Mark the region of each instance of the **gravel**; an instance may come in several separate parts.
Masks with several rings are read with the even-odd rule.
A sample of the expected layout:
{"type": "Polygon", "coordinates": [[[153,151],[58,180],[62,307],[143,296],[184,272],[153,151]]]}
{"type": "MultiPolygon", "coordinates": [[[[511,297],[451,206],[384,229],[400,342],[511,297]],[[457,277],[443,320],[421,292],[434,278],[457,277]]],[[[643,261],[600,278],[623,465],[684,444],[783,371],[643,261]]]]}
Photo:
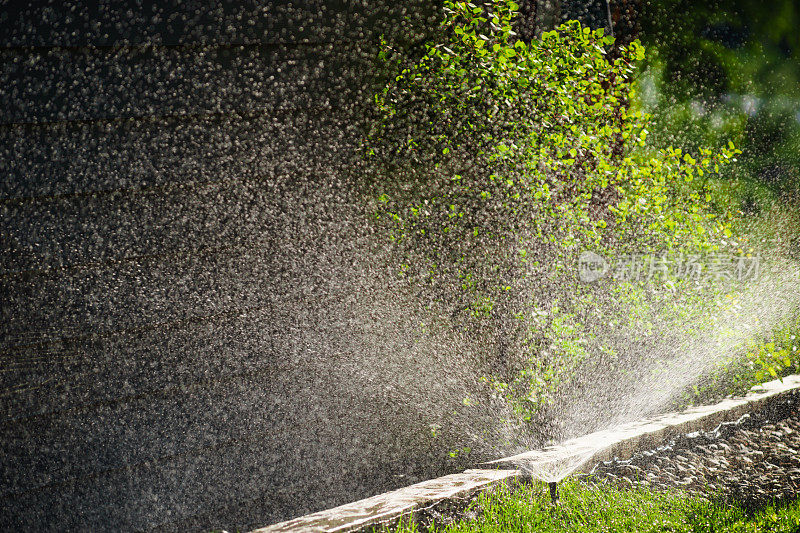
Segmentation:
{"type": "Polygon", "coordinates": [[[737,502],[747,508],[756,509],[772,503],[797,499],[800,494],[800,408],[795,400],[767,413],[759,413],[743,416],[738,422],[722,424],[712,431],[680,435],[668,443],[655,449],[638,453],[628,460],[615,460],[598,464],[587,478],[610,480],[628,486],[642,484],[660,490],[679,488],[703,497],[737,502]]]}

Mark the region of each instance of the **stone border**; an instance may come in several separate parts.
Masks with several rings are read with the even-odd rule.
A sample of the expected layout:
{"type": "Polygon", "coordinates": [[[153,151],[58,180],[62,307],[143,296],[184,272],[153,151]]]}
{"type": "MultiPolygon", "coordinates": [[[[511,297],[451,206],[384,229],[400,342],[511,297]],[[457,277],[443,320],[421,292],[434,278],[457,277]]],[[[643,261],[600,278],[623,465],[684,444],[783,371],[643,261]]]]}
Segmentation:
{"type": "Polygon", "coordinates": [[[596,432],[553,446],[486,463],[483,469],[473,469],[427,481],[342,506],[304,516],[255,530],[251,533],[292,533],[296,532],[337,533],[361,531],[378,526],[390,524],[417,511],[429,508],[445,500],[468,497],[478,491],[525,476],[516,465],[531,465],[523,470],[535,470],[537,464],[548,464],[567,456],[579,457],[584,467],[614,458],[629,459],[636,451],[654,448],[667,439],[681,434],[712,429],[721,423],[735,420],[747,413],[762,410],[778,404],[780,400],[793,393],[800,393],[800,375],[793,375],[756,386],[744,397],[724,400],[714,405],[695,407],[679,413],[672,413],[623,425],[610,430],[596,432]]]}
{"type": "Polygon", "coordinates": [[[566,456],[584,454],[587,458],[581,462],[587,465],[616,458],[627,459],[637,451],[655,448],[666,440],[681,434],[713,429],[721,423],[736,420],[744,414],[761,410],[800,387],[800,375],[794,375],[755,386],[743,397],[726,399],[714,405],[694,407],[682,412],[666,414],[622,425],[609,430],[600,431],[569,440],[557,445],[493,461],[485,465],[498,467],[504,465],[535,464],[539,462],[551,463],[557,458],[566,456]]]}
{"type": "Polygon", "coordinates": [[[395,522],[404,517],[409,517],[415,511],[430,507],[444,500],[455,498],[464,498],[476,492],[501,483],[509,482],[522,474],[519,470],[475,469],[426,481],[397,490],[331,509],[304,516],[256,530],[250,533],[317,532],[333,533],[361,531],[378,526],[395,522]]]}

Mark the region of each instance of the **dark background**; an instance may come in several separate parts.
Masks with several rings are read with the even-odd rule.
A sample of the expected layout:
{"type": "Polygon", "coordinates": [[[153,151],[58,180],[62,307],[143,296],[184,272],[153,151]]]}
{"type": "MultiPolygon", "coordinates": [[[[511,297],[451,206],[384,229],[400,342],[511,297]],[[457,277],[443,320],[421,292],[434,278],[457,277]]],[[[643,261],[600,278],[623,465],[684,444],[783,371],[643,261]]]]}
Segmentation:
{"type": "Polygon", "coordinates": [[[350,198],[340,177],[353,157],[364,105],[379,86],[374,61],[379,34],[413,47],[437,19],[431,5],[324,0],[260,2],[0,2],[0,185],[2,317],[1,340],[0,528],[4,530],[164,530],[250,527],[361,498],[404,483],[403,443],[375,433],[375,425],[398,416],[397,407],[372,391],[355,394],[340,385],[353,341],[346,336],[359,316],[350,285],[367,287],[344,258],[356,253],[340,215],[350,198]]]}

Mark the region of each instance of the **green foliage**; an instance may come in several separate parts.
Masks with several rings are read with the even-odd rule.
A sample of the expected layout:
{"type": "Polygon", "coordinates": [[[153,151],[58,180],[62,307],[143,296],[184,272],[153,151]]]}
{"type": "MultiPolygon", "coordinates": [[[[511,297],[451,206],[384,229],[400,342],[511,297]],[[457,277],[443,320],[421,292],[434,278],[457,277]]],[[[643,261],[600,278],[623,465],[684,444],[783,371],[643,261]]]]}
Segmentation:
{"type": "Polygon", "coordinates": [[[798,351],[800,343],[797,336],[800,332],[800,318],[796,317],[775,327],[770,337],[766,342],[754,343],[747,352],[748,359],[752,362],[751,366],[755,368],[754,378],[756,382],[760,382],[781,377],[800,370],[800,355],[798,351]]]}
{"type": "Polygon", "coordinates": [[[724,144],[729,139],[736,139],[744,153],[734,176],[763,184],[782,194],[793,193],[796,200],[800,185],[800,122],[797,114],[800,109],[800,33],[796,30],[800,21],[800,4],[793,0],[776,0],[765,7],[765,3],[752,0],[711,0],[707,2],[691,2],[687,0],[660,0],[644,3],[640,19],[643,24],[642,35],[650,52],[647,62],[647,76],[643,83],[645,107],[654,114],[658,127],[654,128],[655,143],[678,144],[684,147],[724,144]]]}
{"type": "Polygon", "coordinates": [[[380,57],[395,73],[375,101],[378,119],[366,142],[367,153],[381,179],[376,214],[402,257],[397,268],[428,301],[486,350],[486,382],[495,395],[510,404],[527,421],[589,354],[587,328],[574,311],[576,288],[571,269],[579,252],[589,246],[600,251],[634,249],[700,251],[714,250],[717,237],[730,234],[729,218],[712,212],[706,180],[739,153],[731,144],[716,152],[702,148],[694,155],[672,148],[657,151],[646,144],[649,117],[629,108],[635,63],[644,58],[644,49],[635,41],[612,59],[607,52],[613,39],[572,21],[528,44],[516,38],[512,23],[518,7],[514,1],[498,0],[485,4],[448,1],[437,41],[429,43],[422,57],[408,59],[385,43],[380,57]]]}

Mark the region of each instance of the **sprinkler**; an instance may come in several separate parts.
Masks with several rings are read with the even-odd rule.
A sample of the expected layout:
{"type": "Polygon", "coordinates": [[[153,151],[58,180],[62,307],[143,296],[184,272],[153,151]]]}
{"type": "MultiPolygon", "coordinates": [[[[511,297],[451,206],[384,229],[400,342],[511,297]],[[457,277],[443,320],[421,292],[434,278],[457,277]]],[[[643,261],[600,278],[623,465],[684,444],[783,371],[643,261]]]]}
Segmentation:
{"type": "Polygon", "coordinates": [[[553,481],[548,483],[550,494],[552,501],[553,504],[557,504],[559,502],[559,498],[557,482],[553,481]]]}

